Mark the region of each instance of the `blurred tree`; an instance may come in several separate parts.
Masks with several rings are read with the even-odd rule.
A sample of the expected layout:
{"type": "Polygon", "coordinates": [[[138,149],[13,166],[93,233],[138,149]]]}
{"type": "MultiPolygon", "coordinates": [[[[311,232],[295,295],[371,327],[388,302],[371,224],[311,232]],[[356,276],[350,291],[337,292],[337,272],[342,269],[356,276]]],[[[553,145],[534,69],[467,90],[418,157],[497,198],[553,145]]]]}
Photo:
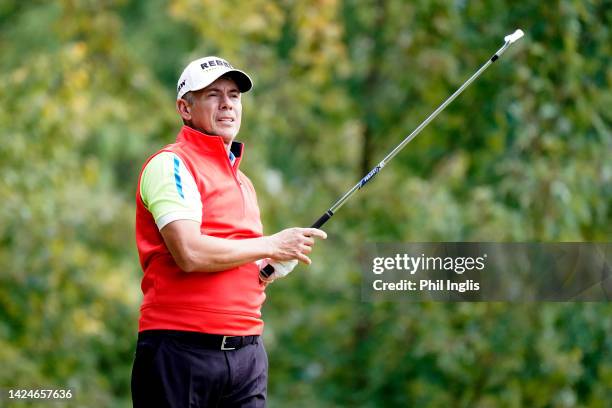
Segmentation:
{"type": "Polygon", "coordinates": [[[547,2],[350,0],[215,1],[64,0],[50,3],[7,1],[0,3],[0,98],[3,108],[0,112],[0,350],[0,386],[74,386],[79,406],[127,406],[138,307],[140,271],[133,241],[134,191],[140,166],[149,154],[173,139],[180,125],[173,106],[176,76],[188,61],[198,56],[218,53],[253,75],[256,88],[246,96],[241,138],[248,143],[244,167],[257,187],[266,231],[310,223],[417,125],[497,49],[504,35],[520,26],[528,35],[478,80],[325,227],[331,238],[316,248],[313,265],[270,287],[265,309],[266,340],[271,362],[270,406],[460,406],[605,407],[612,401],[612,313],[608,304],[516,304],[362,303],[358,262],[364,241],[606,241],[611,237],[612,167],[610,39],[610,3],[604,0],[547,2]]]}
{"type": "Polygon", "coordinates": [[[2,93],[0,166],[2,175],[0,189],[3,205],[0,211],[0,263],[2,267],[0,297],[0,334],[4,367],[0,379],[3,386],[21,386],[74,387],[81,405],[96,401],[102,406],[113,406],[129,397],[129,377],[138,304],[138,278],[137,259],[133,246],[133,198],[135,182],[143,155],[154,148],[151,143],[172,132],[175,124],[169,108],[156,115],[149,113],[167,101],[167,93],[148,69],[133,59],[121,36],[121,23],[114,2],[65,2],[7,6],[11,23],[2,25],[2,93]]]}

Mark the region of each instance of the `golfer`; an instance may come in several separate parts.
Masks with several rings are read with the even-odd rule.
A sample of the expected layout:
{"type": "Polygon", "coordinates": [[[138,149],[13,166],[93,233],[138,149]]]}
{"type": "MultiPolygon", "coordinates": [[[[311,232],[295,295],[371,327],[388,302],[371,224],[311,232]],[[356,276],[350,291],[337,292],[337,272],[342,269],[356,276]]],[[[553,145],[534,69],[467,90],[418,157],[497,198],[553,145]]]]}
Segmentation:
{"type": "Polygon", "coordinates": [[[249,76],[218,57],[210,56],[193,61],[185,68],[178,82],[176,108],[184,124],[173,144],[167,145],[147,160],[140,175],[136,197],[136,239],[140,262],[144,273],[141,285],[144,296],[140,310],[139,331],[131,382],[133,405],[137,407],[263,407],[266,401],[268,362],[261,336],[264,324],[261,318],[266,284],[290,271],[276,272],[265,282],[260,279],[258,261],[275,262],[297,260],[310,265],[309,255],[316,238],[327,238],[322,230],[310,228],[291,228],[264,237],[255,191],[251,181],[238,169],[245,155],[244,144],[234,141],[241,125],[241,95],[253,87],[249,76]]]}

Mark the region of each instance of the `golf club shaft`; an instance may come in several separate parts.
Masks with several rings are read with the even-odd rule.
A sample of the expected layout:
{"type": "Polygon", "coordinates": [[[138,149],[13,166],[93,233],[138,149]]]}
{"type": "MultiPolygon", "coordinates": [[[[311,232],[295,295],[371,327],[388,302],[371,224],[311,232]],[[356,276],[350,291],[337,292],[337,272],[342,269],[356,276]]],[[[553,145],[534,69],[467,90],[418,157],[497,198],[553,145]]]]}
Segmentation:
{"type": "MultiPolygon", "coordinates": [[[[507,35],[504,39],[505,43],[495,54],[466,81],[432,113],[409,135],[398,145],[376,166],[369,172],[356,184],[341,197],[320,217],[310,226],[313,228],[319,228],[325,224],[344,204],[355,192],[363,187],[367,183],[391,160],[413,139],[442,111],[458,96],[495,61],[502,55],[511,44],[522,37],[524,33],[520,30],[516,30],[513,34],[507,35]]],[[[272,275],[274,268],[270,263],[259,272],[266,278],[272,275]]]]}
{"type": "Polygon", "coordinates": [[[319,228],[327,222],[344,204],[356,191],[360,189],[367,183],[390,161],[413,139],[442,111],[458,96],[495,61],[501,56],[510,45],[511,41],[507,41],[482,67],[481,67],[432,113],[409,135],[398,145],[376,166],[356,184],[341,197],[318,219],[310,226],[313,228],[319,228]]]}

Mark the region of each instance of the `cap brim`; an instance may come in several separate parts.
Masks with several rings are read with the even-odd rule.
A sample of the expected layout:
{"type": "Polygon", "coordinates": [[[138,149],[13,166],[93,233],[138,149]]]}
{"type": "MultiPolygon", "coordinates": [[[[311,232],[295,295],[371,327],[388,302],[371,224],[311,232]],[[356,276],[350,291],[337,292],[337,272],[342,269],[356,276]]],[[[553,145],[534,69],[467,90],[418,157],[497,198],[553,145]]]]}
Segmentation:
{"type": "Polygon", "coordinates": [[[233,69],[228,71],[225,73],[219,76],[220,77],[224,75],[230,76],[236,83],[240,92],[243,93],[248,92],[252,87],[252,82],[250,78],[247,74],[242,71],[233,69]]]}

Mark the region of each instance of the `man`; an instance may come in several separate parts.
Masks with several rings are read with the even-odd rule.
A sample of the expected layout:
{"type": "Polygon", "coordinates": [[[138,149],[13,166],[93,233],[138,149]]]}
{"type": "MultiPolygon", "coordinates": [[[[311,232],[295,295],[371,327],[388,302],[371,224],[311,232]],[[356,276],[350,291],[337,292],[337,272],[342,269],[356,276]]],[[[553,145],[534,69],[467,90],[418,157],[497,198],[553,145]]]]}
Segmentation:
{"type": "MultiPolygon", "coordinates": [[[[227,406],[254,407],[265,406],[267,382],[267,358],[261,337],[263,326],[260,309],[265,299],[264,290],[268,282],[260,279],[257,261],[264,259],[274,262],[297,260],[310,265],[309,254],[316,238],[327,238],[323,231],[310,228],[290,228],[270,236],[264,236],[254,188],[250,181],[238,168],[244,155],[243,144],[234,141],[241,124],[241,94],[252,89],[250,77],[219,57],[211,56],[192,61],[184,70],[178,82],[177,110],[184,123],[175,143],[164,147],[145,163],[138,183],[136,219],[136,241],[144,274],[141,286],[144,294],[139,323],[139,334],[132,376],[132,399],[135,407],[190,407],[227,406]]],[[[272,279],[290,272],[279,267],[272,279]]]]}

